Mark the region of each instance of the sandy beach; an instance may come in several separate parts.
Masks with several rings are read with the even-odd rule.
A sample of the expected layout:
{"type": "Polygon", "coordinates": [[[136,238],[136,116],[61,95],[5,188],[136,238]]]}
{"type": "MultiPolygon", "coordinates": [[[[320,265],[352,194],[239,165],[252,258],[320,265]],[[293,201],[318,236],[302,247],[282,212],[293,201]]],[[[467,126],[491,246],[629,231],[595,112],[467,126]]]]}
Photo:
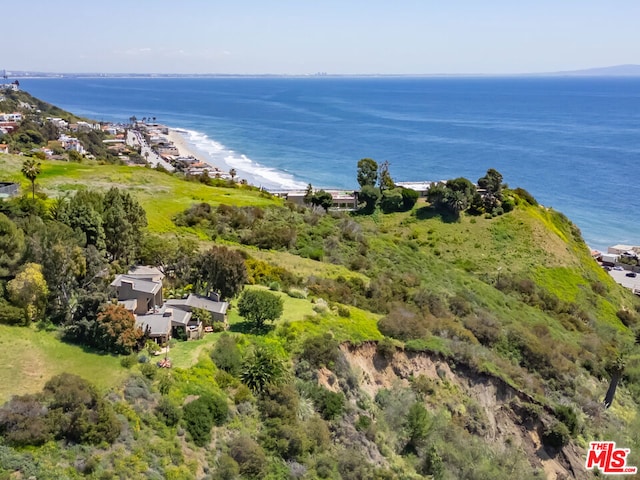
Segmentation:
{"type": "Polygon", "coordinates": [[[184,134],[177,130],[169,128],[169,134],[164,136],[176,146],[180,153],[180,156],[192,156],[200,161],[209,165],[216,171],[222,171],[217,165],[213,165],[206,155],[195,148],[190,144],[184,134]]]}

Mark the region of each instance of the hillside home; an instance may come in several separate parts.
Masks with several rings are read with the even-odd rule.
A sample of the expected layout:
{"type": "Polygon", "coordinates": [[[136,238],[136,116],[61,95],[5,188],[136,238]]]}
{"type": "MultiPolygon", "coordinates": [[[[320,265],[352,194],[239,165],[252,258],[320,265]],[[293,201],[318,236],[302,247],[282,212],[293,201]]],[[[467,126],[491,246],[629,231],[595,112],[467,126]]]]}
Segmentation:
{"type": "Polygon", "coordinates": [[[135,314],[145,314],[158,308],[163,305],[162,290],[162,281],[155,281],[130,275],[121,275],[116,276],[115,280],[110,285],[116,289],[118,301],[120,303],[135,314]]]}
{"type": "MultiPolygon", "coordinates": [[[[174,300],[164,303],[162,295],[162,282],[164,275],[157,267],[137,266],[129,270],[126,274],[118,275],[110,285],[116,289],[118,303],[133,313],[136,319],[136,326],[140,327],[150,339],[162,344],[174,336],[189,340],[201,338],[203,333],[203,325],[199,320],[192,318],[191,305],[174,300]]],[[[227,305],[217,305],[200,305],[196,308],[212,308],[218,312],[225,312],[229,305],[224,302],[219,302],[227,305]]]]}
{"type": "Polygon", "coordinates": [[[18,112],[14,112],[12,113],[0,113],[0,121],[5,122],[18,122],[22,121],[23,117],[22,113],[18,112]]]}
{"type": "Polygon", "coordinates": [[[213,293],[207,297],[190,293],[186,299],[170,299],[166,301],[167,305],[173,308],[191,312],[195,309],[202,309],[208,311],[211,315],[213,321],[218,322],[227,323],[227,313],[229,306],[229,302],[221,301],[218,295],[213,293]]]}
{"type": "Polygon", "coordinates": [[[0,144],[0,153],[8,154],[9,152],[8,144],[0,144]]]}

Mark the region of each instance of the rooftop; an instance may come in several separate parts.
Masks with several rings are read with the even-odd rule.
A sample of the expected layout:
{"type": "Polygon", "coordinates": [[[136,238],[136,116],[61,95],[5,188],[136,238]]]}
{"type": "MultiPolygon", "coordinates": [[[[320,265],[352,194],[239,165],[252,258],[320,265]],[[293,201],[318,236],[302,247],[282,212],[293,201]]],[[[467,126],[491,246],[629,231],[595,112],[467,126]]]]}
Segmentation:
{"type": "Polygon", "coordinates": [[[120,275],[116,276],[115,280],[110,284],[113,287],[121,287],[123,282],[128,282],[132,284],[132,290],[145,293],[155,294],[162,288],[162,284],[158,282],[151,281],[138,278],[134,276],[124,275],[120,275]]]}

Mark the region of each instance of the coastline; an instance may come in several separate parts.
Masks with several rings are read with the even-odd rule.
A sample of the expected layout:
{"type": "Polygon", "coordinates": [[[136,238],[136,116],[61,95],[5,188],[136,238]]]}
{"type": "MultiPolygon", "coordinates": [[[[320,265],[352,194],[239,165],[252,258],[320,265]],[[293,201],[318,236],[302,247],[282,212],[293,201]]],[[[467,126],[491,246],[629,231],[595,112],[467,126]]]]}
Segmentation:
{"type": "Polygon", "coordinates": [[[186,136],[188,133],[187,131],[169,127],[168,130],[168,134],[165,135],[169,141],[173,143],[180,153],[180,156],[185,157],[191,156],[195,158],[199,161],[208,165],[213,169],[213,172],[223,173],[228,175],[228,172],[224,172],[219,165],[212,164],[211,160],[207,154],[199,150],[190,142],[186,136]]]}
{"type": "Polygon", "coordinates": [[[253,185],[277,190],[288,189],[304,189],[308,183],[296,179],[292,174],[256,162],[244,155],[228,148],[224,145],[211,138],[207,134],[196,131],[167,126],[168,134],[162,135],[178,149],[180,156],[191,156],[210,167],[210,175],[214,176],[218,174],[221,178],[230,179],[229,171],[233,169],[236,173],[236,181],[244,180],[253,185]]]}

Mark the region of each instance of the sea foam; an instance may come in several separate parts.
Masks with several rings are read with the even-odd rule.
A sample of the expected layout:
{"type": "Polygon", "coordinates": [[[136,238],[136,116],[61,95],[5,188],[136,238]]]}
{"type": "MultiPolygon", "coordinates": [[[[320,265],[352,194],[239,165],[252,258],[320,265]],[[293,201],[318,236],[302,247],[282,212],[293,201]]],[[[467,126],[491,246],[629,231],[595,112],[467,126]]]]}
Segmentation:
{"type": "Polygon", "coordinates": [[[181,129],[175,129],[185,135],[187,142],[198,152],[203,154],[203,159],[212,166],[227,171],[235,169],[239,178],[244,178],[252,184],[269,189],[304,189],[307,184],[297,179],[289,173],[270,167],[265,166],[253,160],[244,154],[236,152],[210,137],[204,133],[195,130],[181,129]]]}

